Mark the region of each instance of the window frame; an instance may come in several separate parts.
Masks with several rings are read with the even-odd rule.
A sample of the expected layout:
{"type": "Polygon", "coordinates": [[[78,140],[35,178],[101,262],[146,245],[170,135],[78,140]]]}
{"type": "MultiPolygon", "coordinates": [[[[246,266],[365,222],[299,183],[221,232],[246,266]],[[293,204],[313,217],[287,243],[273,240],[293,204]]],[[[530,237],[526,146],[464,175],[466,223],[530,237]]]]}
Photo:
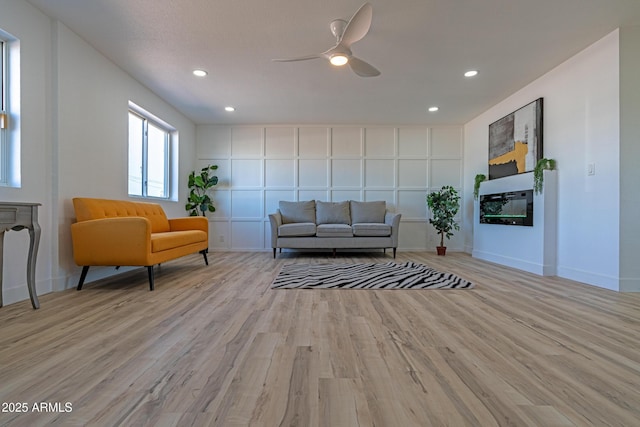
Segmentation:
{"type": "Polygon", "coordinates": [[[8,171],[10,167],[9,161],[8,142],[8,122],[7,99],[7,89],[8,85],[7,68],[7,42],[0,34],[0,116],[4,126],[0,126],[0,186],[8,186],[8,171]]]}
{"type": "MultiPolygon", "coordinates": [[[[129,104],[127,119],[130,126],[131,114],[140,119],[143,127],[142,132],[142,140],[140,145],[142,162],[140,175],[141,181],[140,193],[133,193],[130,191],[131,171],[131,165],[128,160],[127,173],[127,192],[130,197],[135,197],[159,200],[172,200],[172,165],[173,157],[172,148],[174,144],[175,132],[175,128],[159,118],[131,102],[129,104]],[[160,130],[164,133],[164,141],[163,145],[165,156],[164,154],[162,168],[164,180],[163,185],[162,196],[149,195],[149,183],[148,179],[149,165],[149,142],[148,138],[149,126],[152,126],[160,130]]],[[[130,155],[131,145],[131,136],[129,133],[128,138],[128,156],[130,155]]]]}
{"type": "Polygon", "coordinates": [[[20,40],[0,28],[0,39],[2,46],[1,52],[2,58],[0,78],[3,86],[1,94],[2,100],[0,108],[4,116],[5,125],[4,129],[0,129],[0,187],[21,188],[21,145],[20,80],[20,40]]]}

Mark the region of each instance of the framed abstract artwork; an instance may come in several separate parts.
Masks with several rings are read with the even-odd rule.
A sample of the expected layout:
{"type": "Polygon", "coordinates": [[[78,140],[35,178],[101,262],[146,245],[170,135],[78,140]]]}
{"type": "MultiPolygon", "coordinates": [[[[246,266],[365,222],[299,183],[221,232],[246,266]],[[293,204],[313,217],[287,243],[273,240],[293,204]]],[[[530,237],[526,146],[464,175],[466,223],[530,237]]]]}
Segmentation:
{"type": "Polygon", "coordinates": [[[537,161],[543,157],[543,98],[539,98],[489,125],[489,179],[493,179],[533,171],[537,161]]]}

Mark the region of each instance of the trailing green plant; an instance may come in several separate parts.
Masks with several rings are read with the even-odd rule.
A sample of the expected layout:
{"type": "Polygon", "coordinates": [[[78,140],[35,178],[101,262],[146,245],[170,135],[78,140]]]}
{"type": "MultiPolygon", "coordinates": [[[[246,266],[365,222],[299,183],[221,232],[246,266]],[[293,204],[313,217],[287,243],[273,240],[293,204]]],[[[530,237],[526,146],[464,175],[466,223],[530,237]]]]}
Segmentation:
{"type": "Polygon", "coordinates": [[[544,177],[543,170],[555,170],[556,166],[556,161],[553,159],[542,158],[537,162],[533,172],[534,172],[534,192],[537,194],[541,193],[543,189],[543,185],[544,177]]]}
{"type": "Polygon", "coordinates": [[[208,189],[218,184],[218,177],[210,173],[218,169],[218,165],[209,165],[201,169],[200,174],[197,175],[195,171],[191,172],[188,179],[188,186],[190,190],[189,196],[186,204],[185,209],[190,212],[190,216],[197,216],[199,215],[206,216],[206,212],[215,212],[215,208],[213,205],[213,201],[207,193],[208,189]]]}
{"type": "Polygon", "coordinates": [[[451,186],[444,186],[438,191],[430,193],[426,196],[426,201],[431,213],[431,217],[429,221],[440,234],[440,246],[444,246],[444,239],[445,235],[449,240],[453,235],[453,230],[459,230],[459,224],[455,221],[455,217],[460,207],[460,197],[457,191],[451,186]]]}
{"type": "Polygon", "coordinates": [[[478,199],[479,194],[479,190],[481,183],[485,181],[487,179],[486,175],[482,174],[477,174],[475,177],[474,189],[473,193],[474,197],[474,199],[478,199]]]}

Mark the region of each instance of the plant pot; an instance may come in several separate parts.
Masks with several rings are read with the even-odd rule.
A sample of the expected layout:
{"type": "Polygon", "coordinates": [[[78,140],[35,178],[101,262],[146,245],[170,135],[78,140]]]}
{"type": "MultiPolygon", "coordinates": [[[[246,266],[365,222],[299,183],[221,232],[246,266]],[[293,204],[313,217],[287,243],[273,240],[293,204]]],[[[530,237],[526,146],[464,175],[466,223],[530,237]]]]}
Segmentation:
{"type": "Polygon", "coordinates": [[[437,251],[437,255],[442,256],[446,255],[446,246],[438,246],[436,247],[437,251]]]}

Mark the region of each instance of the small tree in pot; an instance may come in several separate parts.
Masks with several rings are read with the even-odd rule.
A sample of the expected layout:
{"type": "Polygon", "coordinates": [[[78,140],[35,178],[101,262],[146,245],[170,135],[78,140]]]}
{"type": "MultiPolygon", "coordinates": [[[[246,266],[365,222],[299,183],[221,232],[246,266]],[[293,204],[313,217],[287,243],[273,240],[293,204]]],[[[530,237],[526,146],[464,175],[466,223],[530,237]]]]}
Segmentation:
{"type": "Polygon", "coordinates": [[[440,234],[440,244],[437,248],[438,255],[445,255],[446,251],[444,244],[444,237],[450,238],[453,234],[453,230],[459,230],[459,224],[455,221],[455,217],[460,207],[460,197],[455,189],[451,186],[443,186],[440,190],[429,194],[426,197],[427,204],[431,213],[431,217],[429,221],[440,234]]]}
{"type": "Polygon", "coordinates": [[[195,171],[191,172],[188,178],[188,186],[190,190],[189,196],[185,208],[189,212],[191,216],[197,216],[199,215],[206,216],[206,212],[215,212],[215,208],[213,205],[213,201],[207,193],[208,189],[218,184],[218,177],[214,175],[210,175],[210,171],[218,170],[218,165],[209,165],[208,167],[202,168],[198,176],[195,171]]]}

